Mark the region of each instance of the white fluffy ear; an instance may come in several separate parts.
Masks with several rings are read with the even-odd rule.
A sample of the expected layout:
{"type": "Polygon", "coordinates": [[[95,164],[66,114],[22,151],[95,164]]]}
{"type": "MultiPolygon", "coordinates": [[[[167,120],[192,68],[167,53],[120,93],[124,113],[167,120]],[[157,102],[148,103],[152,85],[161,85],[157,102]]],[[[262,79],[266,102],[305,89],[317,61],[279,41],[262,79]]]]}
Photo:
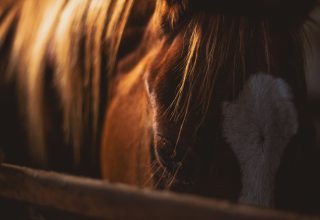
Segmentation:
{"type": "Polygon", "coordinates": [[[296,110],[292,100],[293,98],[289,87],[284,80],[275,78],[270,75],[260,73],[251,77],[246,83],[237,100],[230,103],[224,103],[223,108],[224,121],[223,126],[224,136],[234,152],[240,164],[242,173],[242,189],[239,201],[243,203],[267,206],[273,206],[275,177],[279,167],[282,154],[292,137],[297,133],[298,127],[298,123],[296,110]]]}

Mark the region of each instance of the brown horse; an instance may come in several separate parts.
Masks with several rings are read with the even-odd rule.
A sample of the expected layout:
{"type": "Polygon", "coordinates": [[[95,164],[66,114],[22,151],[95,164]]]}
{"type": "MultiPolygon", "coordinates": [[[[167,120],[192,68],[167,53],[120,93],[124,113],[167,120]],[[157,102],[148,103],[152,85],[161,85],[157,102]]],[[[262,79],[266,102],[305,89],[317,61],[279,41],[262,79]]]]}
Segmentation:
{"type": "Polygon", "coordinates": [[[319,197],[319,177],[317,173],[319,153],[314,144],[313,130],[306,108],[306,96],[303,48],[304,39],[303,28],[308,22],[308,15],[316,3],[312,0],[253,1],[165,0],[150,1],[128,0],[22,0],[14,1],[6,0],[0,2],[0,18],[1,82],[11,82],[17,90],[17,99],[6,112],[20,107],[23,116],[12,116],[24,119],[25,126],[17,122],[18,127],[29,142],[26,154],[33,163],[49,167],[52,160],[59,164],[64,151],[60,149],[52,159],[53,152],[60,144],[73,153],[71,158],[77,166],[89,155],[96,155],[101,135],[101,168],[103,177],[113,182],[121,182],[147,187],[191,193],[250,204],[312,212],[319,212],[319,205],[312,200],[319,197]]]}
{"type": "Polygon", "coordinates": [[[319,206],[312,201],[319,196],[319,176],[316,171],[319,167],[318,158],[319,152],[314,143],[314,131],[306,109],[306,92],[303,48],[304,34],[304,27],[308,22],[308,15],[314,6],[315,1],[289,1],[263,3],[227,1],[171,1],[156,1],[156,8],[147,28],[144,40],[139,49],[119,64],[117,78],[113,81],[112,98],[106,114],[102,145],[101,159],[103,176],[112,181],[118,181],[132,184],[192,193],[251,204],[317,212],[319,206]]]}

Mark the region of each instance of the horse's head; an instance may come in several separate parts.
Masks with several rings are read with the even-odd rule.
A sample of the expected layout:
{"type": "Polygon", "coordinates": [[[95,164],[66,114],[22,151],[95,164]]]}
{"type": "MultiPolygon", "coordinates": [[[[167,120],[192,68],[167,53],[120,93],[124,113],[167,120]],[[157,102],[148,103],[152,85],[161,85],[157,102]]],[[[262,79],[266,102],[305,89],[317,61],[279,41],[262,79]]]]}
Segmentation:
{"type": "Polygon", "coordinates": [[[157,182],[161,187],[197,193],[236,200],[240,197],[240,201],[268,206],[273,205],[276,178],[284,152],[298,132],[300,101],[304,99],[303,62],[299,30],[302,18],[306,18],[315,1],[258,1],[247,1],[243,5],[239,3],[244,1],[228,1],[190,0],[180,1],[169,0],[158,3],[155,14],[160,20],[158,29],[159,43],[163,45],[146,75],[146,85],[153,112],[154,149],[150,153],[158,165],[155,169],[157,182]],[[284,17],[286,22],[276,21],[274,14],[279,21],[279,12],[284,9],[285,5],[291,12],[283,11],[284,14],[295,14],[297,17],[284,17]],[[252,3],[262,14],[252,10],[247,3],[252,3]],[[213,7],[215,1],[217,8],[213,7]]]}

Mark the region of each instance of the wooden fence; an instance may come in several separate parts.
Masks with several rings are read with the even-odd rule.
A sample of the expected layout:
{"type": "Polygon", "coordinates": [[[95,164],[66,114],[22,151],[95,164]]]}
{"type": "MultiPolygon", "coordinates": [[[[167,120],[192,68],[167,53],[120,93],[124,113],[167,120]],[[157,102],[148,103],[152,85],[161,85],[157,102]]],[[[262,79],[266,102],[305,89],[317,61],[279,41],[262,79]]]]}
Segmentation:
{"type": "Polygon", "coordinates": [[[41,206],[64,212],[72,213],[78,216],[82,216],[99,219],[118,220],[177,220],[181,219],[186,220],[192,219],[197,220],[228,220],[233,219],[248,220],[252,219],[259,220],[271,220],[320,219],[315,217],[310,217],[264,209],[232,204],[224,202],[201,198],[193,196],[176,194],[167,192],[159,192],[148,190],[143,190],[118,184],[111,184],[103,181],[66,175],[5,164],[0,169],[0,197],[13,200],[19,202],[41,206]]]}

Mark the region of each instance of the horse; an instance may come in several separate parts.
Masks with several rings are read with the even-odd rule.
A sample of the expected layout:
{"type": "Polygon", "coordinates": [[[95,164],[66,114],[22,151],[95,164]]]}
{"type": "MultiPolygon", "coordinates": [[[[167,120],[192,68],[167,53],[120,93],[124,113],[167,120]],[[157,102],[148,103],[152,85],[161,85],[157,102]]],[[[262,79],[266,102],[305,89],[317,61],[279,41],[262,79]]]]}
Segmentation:
{"type": "Polygon", "coordinates": [[[100,166],[102,177],[112,182],[120,182],[142,187],[189,193],[247,204],[313,213],[319,210],[318,204],[312,201],[319,197],[319,177],[314,170],[318,167],[319,150],[314,143],[314,130],[306,108],[306,92],[303,47],[305,41],[303,27],[308,24],[310,11],[315,7],[315,0],[306,0],[258,2],[247,0],[240,1],[176,0],[82,0],[19,0],[15,1],[5,0],[0,2],[0,31],[1,81],[5,88],[9,84],[9,98],[14,100],[6,110],[15,120],[13,128],[8,131],[23,137],[14,153],[25,152],[26,157],[33,165],[51,169],[52,163],[58,167],[62,158],[77,167],[91,158],[100,166]],[[27,147],[23,152],[20,145],[26,143],[27,147]],[[65,151],[70,151],[71,156],[64,155],[65,151]]]}
{"type": "Polygon", "coordinates": [[[311,20],[309,13],[315,6],[315,1],[286,1],[276,2],[232,1],[196,1],[190,0],[168,1],[156,1],[156,5],[140,48],[127,58],[119,63],[117,77],[113,83],[112,98],[107,109],[102,138],[101,159],[103,177],[113,182],[123,182],[144,187],[169,190],[223,199],[240,203],[300,211],[317,212],[318,208],[314,202],[319,195],[319,176],[315,171],[319,166],[318,162],[319,151],[314,142],[314,129],[306,107],[307,94],[306,89],[303,45],[306,40],[305,28],[311,20]]]}

